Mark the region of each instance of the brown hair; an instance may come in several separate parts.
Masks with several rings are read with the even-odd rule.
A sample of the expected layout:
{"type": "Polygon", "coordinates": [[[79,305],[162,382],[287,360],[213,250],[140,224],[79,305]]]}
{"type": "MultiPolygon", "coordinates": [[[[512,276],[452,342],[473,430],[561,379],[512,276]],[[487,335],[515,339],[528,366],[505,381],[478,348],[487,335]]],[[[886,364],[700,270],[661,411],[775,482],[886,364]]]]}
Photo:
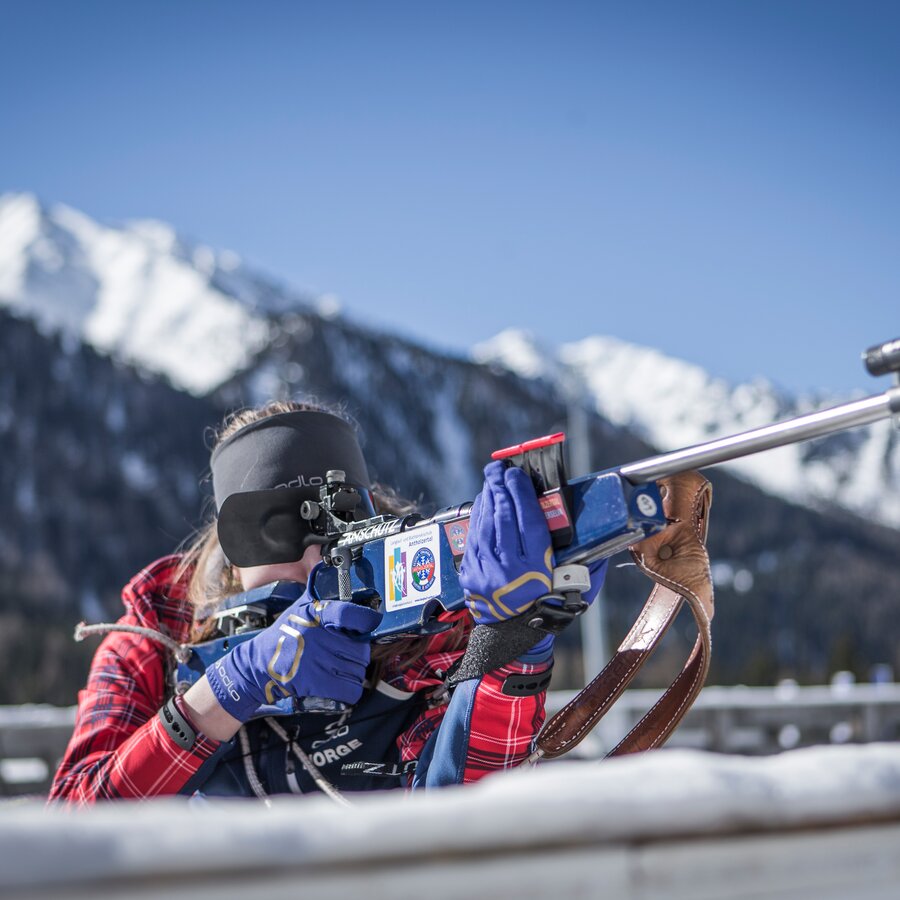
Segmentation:
{"type": "MultiPolygon", "coordinates": [[[[224,599],[243,590],[240,582],[222,550],[218,540],[215,515],[184,544],[177,580],[187,579],[187,599],[195,611],[190,640],[197,642],[211,637],[215,628],[211,615],[220,608],[224,599]]],[[[331,413],[355,425],[351,418],[342,407],[323,404],[312,399],[271,401],[259,407],[242,409],[231,413],[213,435],[210,451],[244,426],[273,415],[297,411],[313,411],[331,413]]],[[[373,645],[372,659],[379,663],[389,658],[402,659],[402,666],[407,666],[421,657],[427,646],[427,638],[414,637],[385,645],[373,645]]],[[[375,484],[371,490],[376,513],[401,516],[415,511],[415,504],[403,498],[392,488],[375,484]]],[[[451,638],[447,650],[462,643],[464,630],[460,622],[457,641],[451,638]]]]}

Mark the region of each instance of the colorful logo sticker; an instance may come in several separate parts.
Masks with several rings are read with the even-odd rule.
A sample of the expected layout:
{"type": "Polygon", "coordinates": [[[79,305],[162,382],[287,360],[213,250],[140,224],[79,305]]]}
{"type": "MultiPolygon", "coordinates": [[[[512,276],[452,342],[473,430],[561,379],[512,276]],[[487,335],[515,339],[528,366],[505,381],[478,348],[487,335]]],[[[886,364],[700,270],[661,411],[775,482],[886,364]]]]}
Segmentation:
{"type": "Polygon", "coordinates": [[[646,493],[641,493],[637,495],[636,502],[637,507],[641,514],[647,517],[652,517],[656,515],[659,507],[653,497],[646,493]]]}
{"type": "Polygon", "coordinates": [[[557,493],[541,495],[538,499],[546,520],[548,528],[551,532],[570,526],[570,522],[564,506],[562,497],[557,493]]]}
{"type": "Polygon", "coordinates": [[[420,592],[426,591],[434,584],[436,566],[434,553],[427,547],[421,547],[415,554],[412,564],[412,577],[413,587],[420,592]]]}
{"type": "Polygon", "coordinates": [[[454,556],[458,556],[462,555],[465,549],[469,520],[465,520],[446,524],[444,526],[445,533],[452,552],[454,556]]]}
{"type": "Polygon", "coordinates": [[[390,582],[389,599],[393,602],[400,602],[407,593],[407,578],[406,553],[402,551],[400,547],[394,548],[390,576],[390,582]]]}
{"type": "Polygon", "coordinates": [[[421,605],[441,595],[441,534],[438,524],[411,529],[385,538],[384,543],[384,591],[385,607],[388,612],[421,605]]]}

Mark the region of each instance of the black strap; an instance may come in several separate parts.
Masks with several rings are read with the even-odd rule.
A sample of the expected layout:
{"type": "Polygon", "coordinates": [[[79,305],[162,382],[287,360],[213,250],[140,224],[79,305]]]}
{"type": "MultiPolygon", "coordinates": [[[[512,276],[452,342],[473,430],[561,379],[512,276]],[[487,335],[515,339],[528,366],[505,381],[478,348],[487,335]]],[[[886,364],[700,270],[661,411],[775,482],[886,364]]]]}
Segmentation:
{"type": "Polygon", "coordinates": [[[171,738],[184,750],[191,750],[196,742],[197,738],[196,732],[192,726],[178,709],[174,697],[167,701],[160,710],[159,716],[164,728],[171,738]]]}
{"type": "Polygon", "coordinates": [[[544,672],[533,674],[513,674],[506,677],[501,688],[502,693],[509,696],[530,696],[538,694],[546,690],[550,683],[552,675],[552,667],[544,672]]]}

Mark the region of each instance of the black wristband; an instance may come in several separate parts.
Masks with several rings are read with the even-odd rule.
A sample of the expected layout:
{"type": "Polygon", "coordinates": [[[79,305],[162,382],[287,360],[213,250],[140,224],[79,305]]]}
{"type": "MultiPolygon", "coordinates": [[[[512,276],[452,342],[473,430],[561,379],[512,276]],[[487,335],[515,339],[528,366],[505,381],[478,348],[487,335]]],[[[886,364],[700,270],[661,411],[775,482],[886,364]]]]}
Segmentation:
{"type": "Polygon", "coordinates": [[[165,730],[174,741],[184,750],[191,750],[198,739],[195,730],[178,708],[173,697],[160,709],[159,717],[165,730]]]}
{"type": "Polygon", "coordinates": [[[501,688],[502,693],[509,696],[531,696],[536,695],[546,690],[550,683],[552,675],[552,667],[543,672],[531,674],[513,674],[506,677],[501,688]]]}

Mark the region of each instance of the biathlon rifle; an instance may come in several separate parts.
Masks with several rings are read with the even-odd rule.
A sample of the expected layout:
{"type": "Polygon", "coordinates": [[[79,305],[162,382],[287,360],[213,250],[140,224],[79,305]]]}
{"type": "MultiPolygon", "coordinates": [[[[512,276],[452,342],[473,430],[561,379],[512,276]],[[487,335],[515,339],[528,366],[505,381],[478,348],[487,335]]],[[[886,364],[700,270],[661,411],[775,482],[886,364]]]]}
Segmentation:
{"type": "MultiPolygon", "coordinates": [[[[870,424],[900,414],[900,338],[872,347],[862,355],[870,375],[893,374],[897,383],[880,394],[581,477],[567,478],[561,432],[496,451],[492,457],[522,467],[532,478],[551,533],[557,566],[554,572],[555,603],[539,605],[531,626],[558,631],[586,608],[579,591],[586,587],[577,568],[619,552],[667,527],[657,480],[691,470],[703,469],[752,454],[870,424]]],[[[457,576],[466,541],[471,502],[444,508],[427,517],[380,515],[358,521],[353,518],[361,499],[356,489],[344,482],[344,472],[329,471],[318,502],[305,500],[296,514],[306,520],[322,550],[325,566],[316,577],[316,592],[323,601],[338,600],[367,604],[383,612],[382,622],[364,640],[387,642],[410,636],[437,633],[448,627],[437,618],[442,612],[461,609],[466,602],[457,576]]],[[[239,595],[241,605],[220,611],[220,627],[227,638],[209,642],[209,653],[201,653],[179,677],[194,681],[209,663],[237,641],[250,637],[296,597],[289,591],[282,597],[280,583],[239,595]]]]}

